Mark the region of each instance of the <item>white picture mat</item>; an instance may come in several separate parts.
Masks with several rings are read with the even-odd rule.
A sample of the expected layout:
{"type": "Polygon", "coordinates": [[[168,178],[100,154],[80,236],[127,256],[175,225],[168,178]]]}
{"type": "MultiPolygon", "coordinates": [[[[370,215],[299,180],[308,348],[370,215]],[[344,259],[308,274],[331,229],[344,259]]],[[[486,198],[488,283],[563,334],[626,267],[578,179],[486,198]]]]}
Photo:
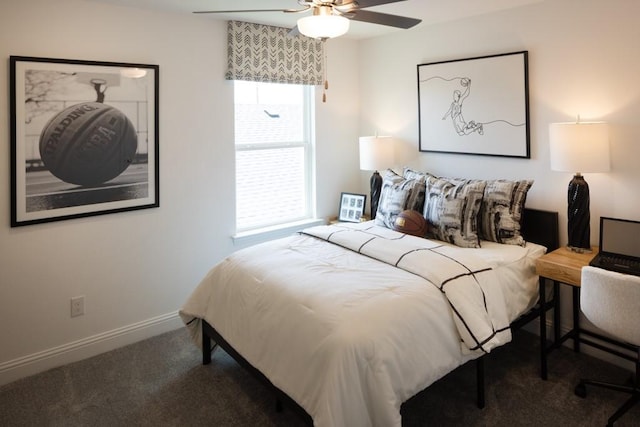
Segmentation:
{"type": "MultiPolygon", "coordinates": [[[[157,66],[143,66],[146,74],[139,78],[130,78],[120,75],[123,70],[139,68],[134,64],[105,63],[58,60],[48,60],[44,58],[28,58],[16,57],[13,71],[14,78],[13,123],[16,128],[13,141],[15,154],[12,160],[15,164],[14,185],[14,200],[12,225],[20,225],[138,208],[145,206],[157,206],[157,161],[156,108],[157,66]],[[26,165],[29,161],[40,157],[37,147],[37,137],[48,122],[57,112],[53,109],[44,109],[35,113],[27,108],[28,93],[37,89],[27,88],[27,72],[42,72],[44,84],[51,87],[37,102],[70,105],[77,103],[96,101],[96,90],[83,81],[92,76],[102,77],[108,82],[105,104],[112,105],[121,110],[132,122],[138,134],[142,134],[145,138],[138,138],[138,153],[145,153],[148,158],[145,168],[146,181],[148,185],[147,196],[135,198],[51,209],[31,210],[27,209],[27,199],[29,195],[26,165]],[[62,84],[52,83],[58,76],[75,74],[75,81],[62,84]]],[[[74,189],[66,189],[67,195],[74,189]]]]}
{"type": "Polygon", "coordinates": [[[418,65],[419,116],[420,128],[420,151],[428,151],[518,157],[529,157],[528,89],[527,76],[527,52],[515,53],[418,65]]]}

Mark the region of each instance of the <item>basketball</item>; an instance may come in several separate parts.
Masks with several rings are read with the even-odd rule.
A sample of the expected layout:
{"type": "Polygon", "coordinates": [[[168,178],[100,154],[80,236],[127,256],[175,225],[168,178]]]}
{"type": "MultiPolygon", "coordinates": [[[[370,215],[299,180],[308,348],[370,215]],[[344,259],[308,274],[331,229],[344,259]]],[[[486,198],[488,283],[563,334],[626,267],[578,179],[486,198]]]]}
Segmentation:
{"type": "Polygon", "coordinates": [[[393,230],[420,237],[424,237],[427,230],[427,223],[422,214],[414,210],[406,210],[399,213],[395,219],[393,225],[393,230]]]}
{"type": "Polygon", "coordinates": [[[124,113],[113,107],[97,102],[88,102],[73,105],[56,114],[44,127],[40,135],[39,148],[42,161],[49,171],[58,178],[66,182],[83,186],[89,186],[101,184],[118,176],[132,163],[137,149],[137,136],[134,126],[124,113]]]}

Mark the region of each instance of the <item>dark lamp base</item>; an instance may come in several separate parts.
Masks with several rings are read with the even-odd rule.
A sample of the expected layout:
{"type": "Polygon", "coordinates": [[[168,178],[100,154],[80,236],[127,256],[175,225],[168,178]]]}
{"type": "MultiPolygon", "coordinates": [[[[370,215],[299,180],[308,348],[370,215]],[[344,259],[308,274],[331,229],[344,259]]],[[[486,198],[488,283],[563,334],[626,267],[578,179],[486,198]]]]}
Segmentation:
{"type": "Polygon", "coordinates": [[[591,253],[594,251],[590,248],[585,248],[579,247],[567,246],[567,250],[568,249],[573,252],[580,253],[591,253]]]}
{"type": "Polygon", "coordinates": [[[589,206],[590,202],[588,185],[582,176],[577,173],[570,182],[568,188],[568,247],[587,251],[591,251],[590,238],[590,215],[589,206]]]}
{"type": "Polygon", "coordinates": [[[381,192],[382,182],[382,177],[376,170],[372,175],[370,179],[370,198],[371,214],[370,216],[372,220],[376,218],[377,208],[378,210],[378,204],[381,192]]]}

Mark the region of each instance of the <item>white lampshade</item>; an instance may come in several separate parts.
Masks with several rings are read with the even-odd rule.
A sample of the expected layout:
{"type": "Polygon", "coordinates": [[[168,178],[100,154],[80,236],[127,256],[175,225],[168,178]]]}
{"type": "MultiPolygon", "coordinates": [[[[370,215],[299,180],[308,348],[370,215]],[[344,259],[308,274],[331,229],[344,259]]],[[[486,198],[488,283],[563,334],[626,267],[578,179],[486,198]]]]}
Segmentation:
{"type": "Polygon", "coordinates": [[[332,38],[340,36],[346,33],[349,28],[349,19],[342,16],[327,14],[319,14],[302,18],[297,21],[297,25],[300,33],[308,37],[320,39],[332,38]]]}
{"type": "Polygon", "coordinates": [[[394,165],[395,158],[394,151],[394,139],[389,136],[367,136],[359,138],[360,170],[376,171],[385,169],[394,165]]]}
{"type": "Polygon", "coordinates": [[[553,123],[549,125],[551,170],[576,173],[590,173],[607,172],[610,168],[609,137],[607,124],[603,122],[574,122],[570,123],[553,123]]]}

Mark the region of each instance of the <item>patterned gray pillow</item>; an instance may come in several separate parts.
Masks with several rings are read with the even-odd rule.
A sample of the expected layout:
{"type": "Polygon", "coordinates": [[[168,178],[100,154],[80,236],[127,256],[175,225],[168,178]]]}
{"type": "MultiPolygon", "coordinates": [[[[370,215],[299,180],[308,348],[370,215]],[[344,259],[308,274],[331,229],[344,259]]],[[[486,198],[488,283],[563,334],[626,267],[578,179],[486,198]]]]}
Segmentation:
{"type": "Polygon", "coordinates": [[[487,180],[482,205],[479,217],[480,221],[480,239],[501,243],[524,246],[526,242],[521,234],[521,222],[527,193],[533,184],[532,180],[511,181],[507,180],[487,180]]]}
{"type": "Polygon", "coordinates": [[[425,182],[423,178],[411,179],[406,179],[388,168],[382,175],[383,180],[378,208],[376,213],[375,224],[389,228],[393,228],[395,217],[401,212],[408,209],[415,210],[422,212],[424,203],[425,191],[425,182]]]}
{"type": "Polygon", "coordinates": [[[454,244],[458,246],[475,248],[480,247],[478,232],[478,214],[480,210],[486,185],[485,181],[473,180],[462,180],[450,181],[446,179],[431,176],[426,179],[425,201],[423,214],[427,221],[429,230],[427,236],[454,244]]]}
{"type": "MultiPolygon", "coordinates": [[[[481,181],[486,183],[484,196],[478,217],[479,223],[479,236],[481,240],[492,241],[499,243],[524,246],[526,243],[521,234],[521,222],[527,193],[533,184],[533,180],[526,180],[514,181],[502,179],[481,181]]],[[[468,181],[460,178],[445,178],[452,182],[459,183],[468,181]]]]}
{"type": "Polygon", "coordinates": [[[427,172],[420,172],[410,168],[406,167],[403,170],[403,177],[406,179],[421,179],[425,180],[425,182],[428,177],[434,177],[436,176],[427,172]]]}

